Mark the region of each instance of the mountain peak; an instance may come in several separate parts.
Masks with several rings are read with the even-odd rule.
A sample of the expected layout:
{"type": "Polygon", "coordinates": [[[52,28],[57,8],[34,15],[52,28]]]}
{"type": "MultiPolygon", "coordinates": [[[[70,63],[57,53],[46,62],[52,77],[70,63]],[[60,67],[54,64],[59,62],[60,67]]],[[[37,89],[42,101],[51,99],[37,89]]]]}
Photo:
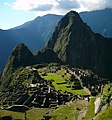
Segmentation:
{"type": "MultiPolygon", "coordinates": [[[[70,37],[74,36],[74,37],[78,37],[77,40],[79,40],[79,41],[83,39],[84,35],[80,36],[78,35],[83,34],[84,34],[88,31],[89,33],[93,33],[92,32],[89,26],[83,22],[80,16],[77,12],[73,11],[68,12],[63,18],[62,18],[58,24],[58,25],[55,30],[51,37],[49,42],[48,43],[47,47],[52,48],[55,46],[55,49],[57,45],[57,44],[55,45],[55,42],[58,41],[59,38],[59,42],[61,39],[61,42],[60,43],[64,41],[65,38],[66,39],[71,40],[71,39],[68,39],[70,37]],[[62,35],[61,37],[62,33],[65,33],[65,36],[63,37],[62,35]]],[[[75,39],[75,38],[73,39],[72,37],[72,40],[73,42],[75,39]]],[[[66,41],[68,40],[65,40],[66,41]]]]}
{"type": "Polygon", "coordinates": [[[63,23],[67,23],[67,24],[71,23],[72,24],[73,23],[78,24],[82,22],[83,22],[79,14],[75,11],[71,11],[69,12],[64,16],[60,22],[63,23]]]}
{"type": "Polygon", "coordinates": [[[12,53],[9,58],[7,62],[6,66],[4,70],[4,74],[7,75],[8,73],[12,73],[15,69],[20,67],[23,66],[29,65],[33,63],[34,62],[33,59],[34,61],[34,56],[33,55],[27,47],[22,43],[18,45],[12,52],[12,53]]]}
{"type": "Polygon", "coordinates": [[[71,17],[78,16],[80,15],[75,11],[71,11],[66,14],[66,15],[71,17]]]}
{"type": "Polygon", "coordinates": [[[52,48],[57,54],[60,59],[65,63],[70,64],[71,66],[80,68],[89,69],[95,72],[103,77],[107,77],[111,75],[112,74],[108,72],[112,70],[111,69],[108,63],[108,61],[111,61],[112,59],[109,53],[112,47],[111,43],[110,45],[111,40],[93,32],[89,26],[83,22],[81,18],[78,13],[74,11],[71,11],[65,15],[61,20],[56,28],[49,41],[47,46],[48,48],[52,48]]]}
{"type": "Polygon", "coordinates": [[[27,47],[22,43],[20,43],[13,51],[8,61],[12,63],[10,64],[12,64],[14,68],[17,68],[21,66],[24,66],[28,65],[32,63],[31,61],[33,60],[33,55],[27,47]]]}
{"type": "Polygon", "coordinates": [[[2,84],[4,85],[6,80],[8,83],[10,79],[11,80],[12,73],[18,68],[21,67],[33,64],[34,62],[34,56],[33,55],[26,46],[22,43],[18,45],[12,52],[12,53],[9,58],[5,67],[1,80],[2,80],[2,84]]]}

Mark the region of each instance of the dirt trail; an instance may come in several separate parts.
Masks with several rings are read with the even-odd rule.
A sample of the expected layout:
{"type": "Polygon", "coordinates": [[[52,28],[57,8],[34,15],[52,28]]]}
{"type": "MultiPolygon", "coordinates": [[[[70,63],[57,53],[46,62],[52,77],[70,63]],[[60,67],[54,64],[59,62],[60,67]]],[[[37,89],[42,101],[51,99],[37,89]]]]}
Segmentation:
{"type": "Polygon", "coordinates": [[[78,114],[78,120],[85,120],[85,116],[88,109],[88,101],[86,100],[78,100],[80,101],[76,101],[83,106],[85,107],[81,109],[78,114]]]}

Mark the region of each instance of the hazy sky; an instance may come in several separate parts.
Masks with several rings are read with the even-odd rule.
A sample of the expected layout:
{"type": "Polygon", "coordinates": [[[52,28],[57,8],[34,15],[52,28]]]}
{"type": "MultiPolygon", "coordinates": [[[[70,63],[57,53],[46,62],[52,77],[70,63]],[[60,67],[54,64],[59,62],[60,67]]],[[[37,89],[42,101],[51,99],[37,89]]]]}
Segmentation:
{"type": "Polygon", "coordinates": [[[86,11],[90,11],[100,9],[108,8],[112,8],[112,0],[0,0],[0,29],[8,29],[22,24],[27,21],[31,20],[37,17],[37,16],[41,16],[47,14],[59,14],[63,15],[67,13],[68,11],[72,10],[76,10],[77,12],[86,11]]]}

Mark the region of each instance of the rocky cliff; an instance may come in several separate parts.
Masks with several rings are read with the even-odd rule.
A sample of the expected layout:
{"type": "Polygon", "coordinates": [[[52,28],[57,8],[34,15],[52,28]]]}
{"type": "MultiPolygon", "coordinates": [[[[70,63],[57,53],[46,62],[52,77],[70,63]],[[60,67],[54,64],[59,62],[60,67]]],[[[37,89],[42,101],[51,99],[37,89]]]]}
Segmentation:
{"type": "Polygon", "coordinates": [[[110,51],[112,50],[112,39],[103,37],[102,35],[94,33],[88,25],[87,27],[87,24],[83,22],[79,15],[79,14],[74,11],[71,11],[65,15],[61,20],[56,28],[49,41],[47,45],[47,47],[53,49],[57,54],[60,59],[65,63],[69,64],[74,67],[90,69],[98,74],[102,77],[105,77],[112,78],[112,73],[111,75],[112,67],[111,69],[112,63],[112,56],[110,51]]]}

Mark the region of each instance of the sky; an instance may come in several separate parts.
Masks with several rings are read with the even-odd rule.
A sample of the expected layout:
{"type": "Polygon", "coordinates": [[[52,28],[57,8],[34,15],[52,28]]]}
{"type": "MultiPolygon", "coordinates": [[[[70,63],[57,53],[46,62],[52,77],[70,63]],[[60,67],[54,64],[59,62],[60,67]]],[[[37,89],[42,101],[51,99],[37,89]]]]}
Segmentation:
{"type": "Polygon", "coordinates": [[[8,29],[21,25],[26,22],[34,19],[39,16],[42,16],[48,14],[53,14],[64,15],[71,10],[74,10],[78,12],[87,11],[98,10],[108,8],[112,8],[112,0],[0,0],[0,29],[4,29],[4,30],[8,29]]]}

